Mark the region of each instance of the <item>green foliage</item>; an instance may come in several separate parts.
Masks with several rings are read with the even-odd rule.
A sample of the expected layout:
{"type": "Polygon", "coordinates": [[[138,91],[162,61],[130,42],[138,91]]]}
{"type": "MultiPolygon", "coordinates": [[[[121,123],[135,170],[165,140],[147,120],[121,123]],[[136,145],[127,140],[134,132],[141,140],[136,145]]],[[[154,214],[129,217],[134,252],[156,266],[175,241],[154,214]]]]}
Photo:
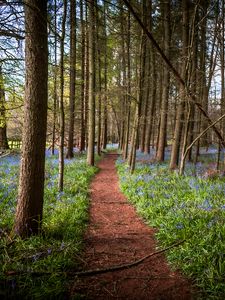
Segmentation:
{"type": "Polygon", "coordinates": [[[87,166],[85,157],[76,158],[72,160],[65,160],[65,187],[64,192],[59,193],[57,188],[58,164],[56,157],[49,157],[46,162],[46,171],[44,211],[43,222],[43,233],[39,236],[33,236],[25,240],[18,238],[11,242],[9,238],[9,231],[12,226],[15,210],[18,181],[19,157],[11,157],[1,161],[1,180],[0,225],[1,230],[0,253],[0,294],[1,298],[43,299],[43,297],[50,298],[64,299],[68,281],[65,271],[76,267],[78,260],[77,258],[82,246],[82,238],[88,219],[88,186],[91,178],[98,168],[87,166]]]}
{"type": "Polygon", "coordinates": [[[136,206],[137,210],[148,224],[157,228],[157,238],[161,247],[165,247],[180,240],[187,239],[184,244],[171,250],[167,254],[168,260],[173,267],[181,269],[186,275],[192,278],[198,287],[203,291],[203,299],[221,299],[225,297],[225,284],[224,280],[225,270],[225,186],[223,177],[219,177],[213,180],[188,176],[180,176],[175,172],[169,172],[167,164],[153,164],[147,165],[137,164],[137,170],[132,174],[129,173],[128,168],[121,160],[117,160],[117,165],[120,181],[120,185],[122,190],[131,202],[136,206]]]}

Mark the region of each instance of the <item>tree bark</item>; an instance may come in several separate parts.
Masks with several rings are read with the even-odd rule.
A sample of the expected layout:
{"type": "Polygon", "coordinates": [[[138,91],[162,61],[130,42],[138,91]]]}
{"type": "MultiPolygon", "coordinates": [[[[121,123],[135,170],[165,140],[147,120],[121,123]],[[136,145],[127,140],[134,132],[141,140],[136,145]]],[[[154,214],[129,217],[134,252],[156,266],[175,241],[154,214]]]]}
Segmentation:
{"type": "Polygon", "coordinates": [[[67,13],[67,0],[64,0],[63,14],[62,23],[62,32],[60,44],[60,90],[59,111],[59,172],[58,185],[59,191],[63,191],[64,177],[64,144],[65,126],[65,122],[64,101],[64,48],[65,32],[65,28],[67,13]]]}
{"type": "Polygon", "coordinates": [[[89,124],[88,125],[88,142],[87,159],[87,163],[92,166],[94,165],[94,161],[95,139],[95,1],[93,0],[88,1],[89,19],[89,72],[89,102],[88,120],[89,124]]]}
{"type": "Polygon", "coordinates": [[[107,55],[107,33],[106,29],[107,25],[106,18],[106,3],[104,0],[104,39],[105,43],[104,48],[104,96],[103,113],[102,140],[102,148],[105,149],[106,149],[107,145],[108,125],[108,111],[107,107],[108,101],[108,95],[107,97],[108,88],[107,79],[108,81],[107,74],[108,70],[107,55]]]}
{"type": "Polygon", "coordinates": [[[74,129],[75,107],[75,101],[76,69],[76,0],[71,0],[70,9],[70,27],[71,25],[70,32],[70,101],[69,122],[69,126],[68,143],[67,154],[67,158],[73,158],[74,154],[73,152],[74,140],[74,129]]]}
{"type": "MultiPolygon", "coordinates": [[[[52,148],[51,146],[52,151],[51,151],[53,156],[55,153],[55,142],[56,136],[57,110],[58,105],[57,84],[57,35],[55,31],[54,38],[54,78],[54,91],[53,98],[54,96],[53,103],[53,121],[52,140],[52,148]]],[[[57,9],[57,5],[56,1],[58,0],[55,0],[54,5],[54,26],[56,31],[57,23],[57,15],[56,13],[57,9]]]]}
{"type": "MultiPolygon", "coordinates": [[[[165,146],[167,130],[167,122],[168,104],[169,90],[170,76],[168,68],[165,64],[164,66],[163,73],[163,82],[162,99],[161,103],[160,122],[159,136],[157,153],[157,157],[156,157],[158,161],[164,161],[165,150],[165,146]]],[[[162,2],[162,13],[163,17],[164,39],[164,52],[167,58],[169,58],[170,50],[170,41],[171,37],[170,28],[170,1],[167,0],[162,2]]]]}
{"type": "MultiPolygon", "coordinates": [[[[179,103],[176,115],[176,119],[172,147],[170,163],[170,170],[174,169],[178,166],[179,154],[181,142],[182,132],[184,119],[184,115],[186,96],[185,90],[182,84],[180,84],[179,91],[179,103]]],[[[188,0],[182,0],[182,54],[182,58],[181,77],[186,81],[187,70],[188,64],[188,50],[189,30],[189,15],[188,11],[189,9],[188,4],[188,0]]]]}
{"type": "Polygon", "coordinates": [[[43,207],[44,176],[47,117],[47,91],[48,69],[47,29],[47,1],[27,0],[25,7],[25,28],[26,32],[25,45],[25,60],[26,72],[25,95],[24,118],[22,145],[22,155],[20,173],[18,201],[16,211],[14,227],[14,233],[22,237],[26,237],[32,234],[36,234],[40,232],[41,226],[43,207]]]}
{"type": "Polygon", "coordinates": [[[81,32],[81,110],[80,137],[80,150],[81,152],[85,150],[85,28],[84,23],[83,4],[83,0],[80,0],[80,12],[81,32]]]}

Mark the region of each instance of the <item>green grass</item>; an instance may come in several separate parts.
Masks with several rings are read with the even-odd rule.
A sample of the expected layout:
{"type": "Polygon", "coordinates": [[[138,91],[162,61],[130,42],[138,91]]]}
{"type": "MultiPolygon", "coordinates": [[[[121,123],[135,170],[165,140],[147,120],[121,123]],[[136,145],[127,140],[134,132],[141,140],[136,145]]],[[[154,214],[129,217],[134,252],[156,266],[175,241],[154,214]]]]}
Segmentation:
{"type": "Polygon", "coordinates": [[[57,187],[58,161],[56,157],[48,157],[46,163],[46,172],[43,225],[43,233],[39,236],[33,236],[28,239],[24,240],[17,238],[10,243],[9,233],[13,223],[13,219],[15,211],[18,181],[19,163],[18,157],[12,157],[1,160],[0,167],[1,184],[0,193],[0,226],[1,230],[0,251],[0,298],[42,299],[44,298],[65,299],[65,295],[69,281],[65,272],[77,267],[79,253],[82,247],[82,239],[88,218],[88,187],[91,178],[98,168],[86,166],[85,156],[77,157],[70,161],[66,159],[65,174],[64,192],[59,193],[57,187]],[[15,275],[16,272],[21,275],[15,275]]]}
{"type": "Polygon", "coordinates": [[[219,177],[213,180],[200,178],[191,176],[180,176],[175,172],[168,172],[168,164],[153,164],[145,165],[138,162],[136,171],[131,175],[128,170],[128,167],[122,160],[117,160],[117,167],[120,179],[120,183],[121,189],[131,202],[135,205],[138,212],[150,226],[154,226],[158,229],[156,234],[160,247],[166,247],[174,243],[186,239],[185,243],[167,252],[167,257],[169,262],[173,268],[181,269],[185,275],[193,279],[193,281],[201,290],[203,299],[225,299],[225,186],[225,178],[219,177]]]}

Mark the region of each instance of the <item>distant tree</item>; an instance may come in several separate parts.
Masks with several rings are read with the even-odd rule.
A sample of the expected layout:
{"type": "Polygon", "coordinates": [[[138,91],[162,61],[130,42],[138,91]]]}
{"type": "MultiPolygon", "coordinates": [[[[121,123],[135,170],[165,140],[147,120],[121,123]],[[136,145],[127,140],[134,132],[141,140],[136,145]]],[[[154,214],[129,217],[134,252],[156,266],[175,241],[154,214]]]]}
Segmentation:
{"type": "Polygon", "coordinates": [[[47,25],[47,1],[31,0],[27,0],[25,7],[25,29],[26,33],[25,44],[25,54],[26,74],[25,95],[24,118],[22,145],[22,154],[20,171],[19,192],[14,225],[14,233],[22,237],[26,237],[30,235],[39,233],[41,226],[43,207],[44,176],[45,156],[47,113],[47,91],[48,69],[47,25]]]}

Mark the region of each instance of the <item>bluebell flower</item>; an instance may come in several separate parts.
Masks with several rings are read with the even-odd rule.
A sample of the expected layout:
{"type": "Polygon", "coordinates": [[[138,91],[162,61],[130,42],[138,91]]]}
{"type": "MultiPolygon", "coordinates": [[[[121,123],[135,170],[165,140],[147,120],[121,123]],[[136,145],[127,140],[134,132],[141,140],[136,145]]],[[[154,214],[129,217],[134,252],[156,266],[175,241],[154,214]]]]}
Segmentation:
{"type": "Polygon", "coordinates": [[[179,223],[176,224],[176,228],[179,229],[183,229],[184,227],[184,225],[183,224],[179,222],[179,223]]]}

